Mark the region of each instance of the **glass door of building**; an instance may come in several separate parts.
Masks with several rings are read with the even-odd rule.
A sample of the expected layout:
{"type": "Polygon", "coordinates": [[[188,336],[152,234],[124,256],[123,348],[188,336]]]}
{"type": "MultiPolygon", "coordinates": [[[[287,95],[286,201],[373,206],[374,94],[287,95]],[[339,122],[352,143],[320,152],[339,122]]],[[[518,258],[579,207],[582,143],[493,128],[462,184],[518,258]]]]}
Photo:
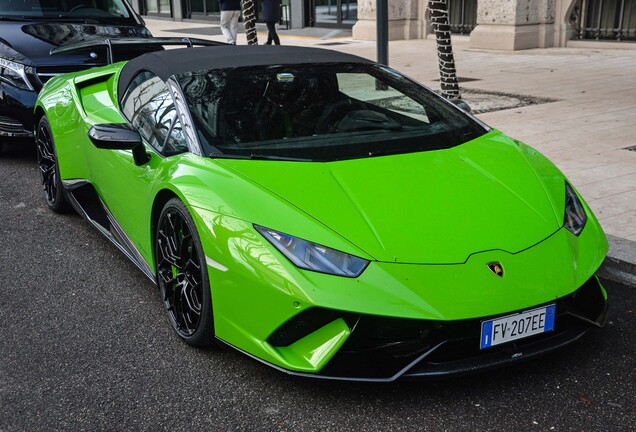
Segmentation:
{"type": "Polygon", "coordinates": [[[357,20],[357,0],[310,0],[310,26],[321,27],[326,27],[349,28],[353,26],[357,20]]]}
{"type": "Polygon", "coordinates": [[[189,0],[185,3],[188,3],[190,7],[188,12],[192,15],[190,18],[199,18],[206,17],[215,18],[219,19],[220,15],[219,4],[218,0],[189,0]]]}
{"type": "Polygon", "coordinates": [[[144,5],[145,3],[145,10],[146,14],[150,14],[165,15],[172,16],[171,4],[170,0],[145,0],[144,5]]]}

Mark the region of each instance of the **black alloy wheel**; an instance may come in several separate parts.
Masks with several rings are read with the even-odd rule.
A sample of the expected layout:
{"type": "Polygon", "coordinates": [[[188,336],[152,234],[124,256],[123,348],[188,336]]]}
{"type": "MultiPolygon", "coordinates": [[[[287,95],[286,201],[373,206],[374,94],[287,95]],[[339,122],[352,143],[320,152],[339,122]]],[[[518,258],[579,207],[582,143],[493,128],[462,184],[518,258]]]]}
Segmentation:
{"type": "Polygon", "coordinates": [[[177,198],[172,198],[163,209],[156,229],[155,242],[155,249],[157,280],[162,300],[170,322],[174,330],[186,343],[196,346],[210,346],[214,338],[211,296],[205,257],[194,221],[183,203],[177,198]]]}
{"type": "Polygon", "coordinates": [[[45,115],[39,121],[36,139],[37,149],[37,157],[41,183],[45,199],[49,208],[55,212],[60,213],[66,213],[70,211],[71,207],[67,201],[63,185],[60,179],[54,141],[50,125],[45,115]]]}

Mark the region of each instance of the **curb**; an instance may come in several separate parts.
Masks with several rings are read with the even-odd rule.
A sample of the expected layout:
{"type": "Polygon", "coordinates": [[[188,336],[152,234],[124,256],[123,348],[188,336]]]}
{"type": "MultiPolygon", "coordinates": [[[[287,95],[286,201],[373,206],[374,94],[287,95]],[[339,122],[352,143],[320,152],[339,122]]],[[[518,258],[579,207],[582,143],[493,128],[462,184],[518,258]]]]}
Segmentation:
{"type": "Polygon", "coordinates": [[[632,287],[636,287],[636,242],[608,235],[609,247],[609,251],[607,256],[598,272],[598,276],[618,282],[632,287]]]}

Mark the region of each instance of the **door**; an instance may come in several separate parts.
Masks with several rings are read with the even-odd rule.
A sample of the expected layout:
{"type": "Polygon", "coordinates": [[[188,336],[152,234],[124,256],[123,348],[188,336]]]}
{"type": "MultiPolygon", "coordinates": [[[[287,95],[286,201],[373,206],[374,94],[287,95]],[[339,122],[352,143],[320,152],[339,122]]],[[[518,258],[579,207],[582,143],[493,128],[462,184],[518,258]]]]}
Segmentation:
{"type": "Polygon", "coordinates": [[[218,0],[189,0],[190,7],[190,11],[193,16],[204,17],[220,17],[220,9],[218,0]]]}
{"type": "Polygon", "coordinates": [[[142,3],[146,6],[142,8],[146,14],[156,14],[172,16],[171,4],[171,0],[144,0],[142,3]]]}
{"type": "Polygon", "coordinates": [[[158,181],[175,163],[175,156],[188,151],[186,141],[172,96],[165,82],[150,72],[143,71],[133,80],[122,99],[121,111],[127,119],[140,134],[147,151],[151,157],[149,162],[139,166],[134,161],[130,150],[101,150],[100,158],[95,160],[95,165],[91,170],[96,188],[104,203],[131,242],[147,262],[151,262],[152,252],[152,241],[150,233],[151,210],[158,181]]]}
{"type": "Polygon", "coordinates": [[[357,0],[311,0],[311,25],[317,27],[328,27],[349,28],[353,26],[357,20],[357,0]]]}

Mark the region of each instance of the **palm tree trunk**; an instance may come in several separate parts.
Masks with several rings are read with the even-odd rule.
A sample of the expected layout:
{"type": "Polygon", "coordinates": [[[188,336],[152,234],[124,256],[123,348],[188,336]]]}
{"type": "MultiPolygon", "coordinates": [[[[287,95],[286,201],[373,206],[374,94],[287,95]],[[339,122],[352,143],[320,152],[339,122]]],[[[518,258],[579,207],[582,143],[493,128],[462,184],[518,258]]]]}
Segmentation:
{"type": "Polygon", "coordinates": [[[258,43],[257,35],[256,30],[256,14],[254,0],[242,0],[243,6],[243,11],[245,22],[245,27],[248,45],[257,45],[258,43]]]}
{"type": "Polygon", "coordinates": [[[436,38],[440,74],[441,92],[444,97],[448,99],[461,99],[451,41],[451,35],[448,16],[447,0],[429,0],[429,9],[433,28],[436,38]]]}

